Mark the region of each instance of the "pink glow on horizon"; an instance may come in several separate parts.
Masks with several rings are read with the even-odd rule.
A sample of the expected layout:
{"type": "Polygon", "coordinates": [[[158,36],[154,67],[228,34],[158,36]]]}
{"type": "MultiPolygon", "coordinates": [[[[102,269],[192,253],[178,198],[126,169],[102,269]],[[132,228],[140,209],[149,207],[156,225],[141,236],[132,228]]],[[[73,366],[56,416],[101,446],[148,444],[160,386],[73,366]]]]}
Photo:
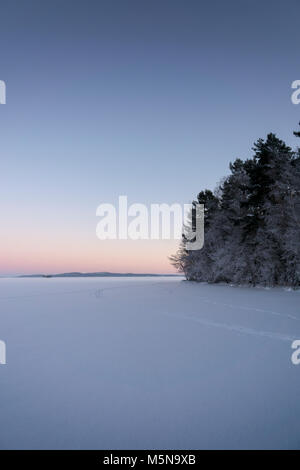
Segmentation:
{"type": "Polygon", "coordinates": [[[101,241],[95,238],[87,240],[64,237],[57,239],[49,237],[32,236],[27,236],[20,239],[16,235],[5,239],[1,238],[2,250],[0,268],[0,274],[61,273],[75,271],[86,272],[107,271],[124,273],[128,272],[141,273],[175,273],[176,271],[170,263],[168,256],[175,253],[178,247],[178,240],[163,241],[125,240],[101,241]]]}

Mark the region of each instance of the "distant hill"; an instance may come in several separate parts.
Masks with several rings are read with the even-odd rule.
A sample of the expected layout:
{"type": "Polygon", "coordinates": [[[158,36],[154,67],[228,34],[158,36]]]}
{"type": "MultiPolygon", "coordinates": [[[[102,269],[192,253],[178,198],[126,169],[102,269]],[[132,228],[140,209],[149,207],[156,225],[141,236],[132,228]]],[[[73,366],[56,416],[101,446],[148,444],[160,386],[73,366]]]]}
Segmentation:
{"type": "Polygon", "coordinates": [[[40,274],[20,275],[16,277],[23,278],[50,278],[55,277],[53,278],[70,277],[159,277],[164,276],[169,277],[180,276],[177,274],[157,274],[137,273],[139,274],[133,273],[121,273],[99,272],[89,273],[73,272],[68,273],[52,274],[40,274]]]}

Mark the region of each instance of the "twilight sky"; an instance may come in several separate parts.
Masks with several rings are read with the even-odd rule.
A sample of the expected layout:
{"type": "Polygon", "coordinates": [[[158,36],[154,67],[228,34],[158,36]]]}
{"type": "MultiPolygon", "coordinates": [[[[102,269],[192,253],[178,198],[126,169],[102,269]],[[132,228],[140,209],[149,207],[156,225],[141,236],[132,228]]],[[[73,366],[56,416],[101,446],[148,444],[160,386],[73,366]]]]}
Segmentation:
{"type": "Polygon", "coordinates": [[[1,2],[0,55],[0,78],[7,84],[7,105],[0,105],[1,211],[0,254],[0,274],[69,271],[173,272],[167,257],[176,250],[178,241],[101,241],[96,238],[96,208],[101,202],[117,203],[118,195],[128,195],[128,203],[188,203],[205,187],[213,189],[220,178],[226,174],[231,160],[250,156],[252,143],[272,130],[294,147],[298,144],[292,133],[300,119],[300,105],[291,104],[291,83],[300,78],[299,26],[300,0],[274,1],[127,0],[83,1],[69,0],[19,1],[1,2]]]}

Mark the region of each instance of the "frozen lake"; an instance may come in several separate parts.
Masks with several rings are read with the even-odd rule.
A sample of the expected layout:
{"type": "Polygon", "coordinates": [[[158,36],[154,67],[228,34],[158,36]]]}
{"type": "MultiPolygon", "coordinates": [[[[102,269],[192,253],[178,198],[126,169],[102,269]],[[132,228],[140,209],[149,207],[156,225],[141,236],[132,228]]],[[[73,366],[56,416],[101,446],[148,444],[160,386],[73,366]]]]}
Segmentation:
{"type": "Polygon", "coordinates": [[[7,349],[7,365],[0,365],[0,449],[133,449],[300,448],[300,367],[291,363],[291,341],[300,338],[300,292],[277,289],[259,289],[189,283],[179,278],[160,278],[0,279],[0,340],[5,341],[7,349]]]}

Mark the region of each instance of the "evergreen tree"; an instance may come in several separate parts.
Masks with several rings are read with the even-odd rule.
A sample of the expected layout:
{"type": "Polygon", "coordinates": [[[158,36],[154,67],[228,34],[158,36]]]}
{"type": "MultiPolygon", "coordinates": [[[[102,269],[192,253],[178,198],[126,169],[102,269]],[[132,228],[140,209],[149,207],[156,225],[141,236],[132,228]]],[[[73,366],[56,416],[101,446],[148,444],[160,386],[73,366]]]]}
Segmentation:
{"type": "MultiPolygon", "coordinates": [[[[184,236],[177,254],[171,258],[172,263],[191,280],[214,282],[227,282],[272,285],[283,285],[300,286],[300,150],[294,151],[272,133],[265,140],[259,139],[253,147],[253,158],[245,161],[238,159],[230,165],[230,175],[221,182],[214,193],[208,190],[202,191],[198,194],[197,201],[205,206],[205,240],[203,249],[196,251],[186,249],[184,236]]],[[[192,214],[188,223],[192,226],[194,222],[192,214]]],[[[300,137],[300,133],[294,134],[300,137]]]]}

